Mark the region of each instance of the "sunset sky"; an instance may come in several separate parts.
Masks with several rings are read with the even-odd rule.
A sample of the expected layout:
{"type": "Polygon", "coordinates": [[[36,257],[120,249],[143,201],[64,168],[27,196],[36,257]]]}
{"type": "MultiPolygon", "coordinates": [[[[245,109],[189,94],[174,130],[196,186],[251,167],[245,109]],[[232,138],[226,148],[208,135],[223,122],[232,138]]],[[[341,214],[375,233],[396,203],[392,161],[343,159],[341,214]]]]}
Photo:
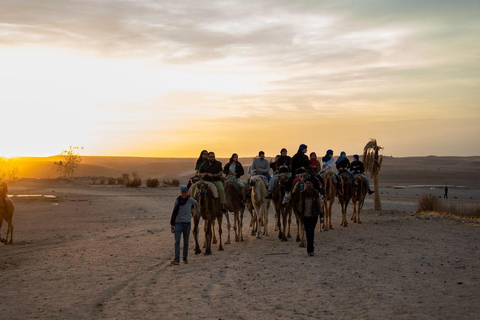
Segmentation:
{"type": "Polygon", "coordinates": [[[241,157],[252,156],[262,149],[269,156],[275,156],[283,146],[293,155],[301,142],[320,155],[332,148],[337,156],[342,149],[348,154],[359,153],[371,137],[385,148],[384,155],[403,156],[450,155],[461,156],[480,155],[480,1],[411,0],[393,1],[300,1],[296,0],[214,1],[164,1],[142,0],[118,1],[27,0],[23,1],[0,0],[0,100],[3,138],[0,144],[0,156],[51,156],[72,145],[84,146],[86,155],[176,157],[197,157],[201,149],[212,150],[224,158],[236,151],[241,157]]]}

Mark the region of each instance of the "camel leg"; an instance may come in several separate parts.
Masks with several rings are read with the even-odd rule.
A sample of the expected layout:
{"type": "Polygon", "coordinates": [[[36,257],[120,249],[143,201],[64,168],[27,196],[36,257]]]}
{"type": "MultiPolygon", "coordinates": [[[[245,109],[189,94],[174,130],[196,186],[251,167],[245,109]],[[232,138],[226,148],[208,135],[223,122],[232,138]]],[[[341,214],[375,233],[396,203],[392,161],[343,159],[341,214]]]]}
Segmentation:
{"type": "Polygon", "coordinates": [[[200,218],[196,218],[195,216],[194,220],[194,224],[193,233],[195,242],[195,246],[194,250],[195,254],[197,254],[201,253],[201,251],[199,247],[198,237],[198,233],[199,229],[198,226],[199,226],[200,218]]]}
{"type": "Polygon", "coordinates": [[[355,218],[356,218],[356,201],[352,201],[353,210],[351,219],[349,219],[354,221],[355,224],[357,222],[355,218]]]}
{"type": "Polygon", "coordinates": [[[216,219],[218,219],[218,223],[219,239],[219,251],[224,251],[224,249],[222,243],[222,226],[223,214],[216,219]]]}
{"type": "MultiPolygon", "coordinates": [[[[207,233],[208,225],[208,220],[203,220],[205,221],[204,227],[204,231],[205,235],[207,233]]],[[[206,244],[207,240],[205,236],[204,241],[203,249],[204,248],[208,247],[207,246],[207,242],[206,244]]]]}
{"type": "Polygon", "coordinates": [[[333,226],[331,218],[332,216],[332,208],[334,201],[335,200],[331,200],[329,204],[329,229],[332,230],[333,230],[333,226]]]}
{"type": "MultiPolygon", "coordinates": [[[[229,244],[231,243],[230,239],[231,225],[229,215],[226,216],[227,224],[227,242],[226,240],[225,244],[229,244]]],[[[233,225],[234,232],[236,232],[235,227],[235,217],[234,220],[234,227],[233,225]]]]}
{"type": "Polygon", "coordinates": [[[281,221],[280,220],[281,214],[280,214],[282,211],[276,203],[274,203],[275,217],[276,227],[274,231],[278,231],[278,238],[281,239],[283,238],[281,221]]]}
{"type": "MultiPolygon", "coordinates": [[[[7,243],[11,244],[13,243],[13,232],[14,228],[13,223],[10,222],[9,224],[10,236],[10,241],[7,243]]],[[[7,241],[5,242],[6,244],[7,242],[7,241]]],[[[8,229],[7,232],[8,234],[8,229]]]]}
{"type": "Polygon", "coordinates": [[[287,222],[287,213],[285,209],[284,209],[279,212],[281,212],[283,225],[280,225],[280,226],[282,229],[282,236],[281,241],[288,241],[286,234],[287,222]]]}
{"type": "Polygon", "coordinates": [[[239,234],[238,225],[239,213],[236,209],[234,212],[234,224],[233,228],[235,233],[235,242],[239,242],[239,234]]]}
{"type": "MultiPolygon", "coordinates": [[[[0,218],[0,233],[1,233],[1,229],[3,224],[3,218],[0,218]]],[[[0,242],[4,242],[6,240],[1,238],[1,234],[0,235],[0,242]]]]}
{"type": "Polygon", "coordinates": [[[360,212],[363,207],[363,203],[365,202],[362,201],[360,202],[359,202],[357,210],[357,220],[358,224],[362,223],[360,219],[360,212]]]}
{"type": "Polygon", "coordinates": [[[287,238],[292,238],[291,233],[291,227],[292,213],[291,208],[288,213],[288,229],[287,238]]]}
{"type": "Polygon", "coordinates": [[[302,219],[300,219],[298,214],[296,212],[295,214],[297,225],[297,233],[296,242],[301,242],[301,238],[300,233],[303,231],[301,230],[302,224],[300,220],[302,219]]]}
{"type": "Polygon", "coordinates": [[[264,229],[263,235],[268,236],[268,206],[265,206],[263,213],[264,229]]]}
{"type": "Polygon", "coordinates": [[[212,224],[211,219],[208,219],[206,222],[206,233],[205,237],[206,241],[206,248],[205,255],[211,255],[212,253],[211,249],[212,241],[212,224]]]}
{"type": "Polygon", "coordinates": [[[263,214],[262,208],[263,210],[263,205],[260,206],[255,206],[256,216],[257,220],[256,224],[257,224],[256,236],[259,240],[261,237],[261,230],[263,214]]]}
{"type": "Polygon", "coordinates": [[[241,211],[240,209],[238,225],[239,240],[243,242],[244,241],[243,234],[243,221],[244,209],[242,209],[241,211]]]}
{"type": "Polygon", "coordinates": [[[215,233],[215,219],[212,219],[212,223],[211,221],[212,227],[212,244],[217,244],[217,239],[215,233]]]}

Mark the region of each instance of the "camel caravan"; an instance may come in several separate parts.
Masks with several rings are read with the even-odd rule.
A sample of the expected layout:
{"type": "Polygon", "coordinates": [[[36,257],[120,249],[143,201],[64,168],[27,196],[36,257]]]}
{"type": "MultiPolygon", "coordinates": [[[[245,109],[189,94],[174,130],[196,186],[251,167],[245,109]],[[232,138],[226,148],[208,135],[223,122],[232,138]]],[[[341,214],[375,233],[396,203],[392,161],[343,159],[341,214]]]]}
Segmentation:
{"type": "MultiPolygon", "coordinates": [[[[196,163],[195,174],[190,180],[187,187],[189,196],[198,202],[201,214],[194,219],[195,254],[201,253],[198,241],[198,229],[201,216],[205,222],[204,228],[205,236],[205,255],[210,255],[212,251],[211,246],[218,243],[215,234],[215,225],[218,225],[219,243],[219,250],[223,250],[222,239],[222,219],[226,217],[227,227],[227,239],[225,244],[231,244],[231,225],[229,213],[233,213],[234,242],[244,242],[243,219],[246,208],[249,212],[251,217],[250,223],[251,235],[259,239],[263,236],[268,236],[268,212],[271,205],[275,210],[275,228],[281,241],[287,241],[291,237],[291,221],[294,213],[297,227],[296,240],[302,248],[306,246],[309,255],[313,255],[313,231],[320,219],[319,231],[333,230],[331,218],[333,204],[337,198],[341,206],[342,219],[341,226],[347,227],[347,208],[351,201],[353,208],[351,219],[355,223],[361,223],[361,212],[366,196],[375,192],[370,189],[370,183],[364,171],[378,172],[382,162],[378,160],[378,152],[381,148],[376,146],[376,141],[372,139],[365,147],[363,157],[367,165],[360,161],[358,154],[353,156],[354,160],[351,163],[342,150],[338,159],[333,159],[333,150],[327,150],[324,157],[319,160],[314,152],[307,156],[307,146],[302,143],[293,157],[288,156],[284,147],[274,159],[269,161],[265,159],[265,153],[261,150],[248,168],[246,182],[240,178],[245,175],[244,167],[238,160],[238,154],[233,154],[224,166],[215,159],[215,153],[203,150],[196,163]]],[[[375,177],[375,189],[378,185],[375,177]]]]}

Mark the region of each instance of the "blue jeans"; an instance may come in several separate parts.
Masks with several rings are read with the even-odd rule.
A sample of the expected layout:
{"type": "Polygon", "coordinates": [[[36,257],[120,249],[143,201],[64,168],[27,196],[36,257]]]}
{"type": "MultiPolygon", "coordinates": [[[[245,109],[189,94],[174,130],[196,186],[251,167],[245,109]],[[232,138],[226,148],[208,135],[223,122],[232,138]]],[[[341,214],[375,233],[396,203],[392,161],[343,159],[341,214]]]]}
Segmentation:
{"type": "Polygon", "coordinates": [[[176,223],[175,226],[175,234],[174,232],[175,240],[175,260],[179,261],[180,257],[180,242],[181,236],[183,233],[183,259],[187,258],[188,254],[188,248],[189,238],[191,227],[191,222],[182,222],[180,223],[176,223]]]}

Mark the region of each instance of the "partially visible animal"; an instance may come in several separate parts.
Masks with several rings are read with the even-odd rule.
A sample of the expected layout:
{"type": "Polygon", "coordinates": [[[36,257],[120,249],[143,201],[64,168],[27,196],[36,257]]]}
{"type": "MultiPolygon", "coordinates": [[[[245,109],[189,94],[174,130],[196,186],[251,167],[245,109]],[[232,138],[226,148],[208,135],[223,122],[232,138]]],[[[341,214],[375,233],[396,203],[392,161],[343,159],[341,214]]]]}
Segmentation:
{"type": "Polygon", "coordinates": [[[346,216],[348,205],[353,195],[354,191],[354,182],[348,173],[340,173],[340,183],[338,197],[341,206],[342,218],[341,226],[345,227],[349,225],[348,224],[346,216]]]}
{"type": "Polygon", "coordinates": [[[326,231],[333,229],[331,218],[332,214],[332,207],[336,197],[337,191],[336,186],[334,182],[335,177],[333,171],[327,171],[323,173],[324,185],[325,194],[324,199],[324,212],[325,214],[323,226],[323,230],[326,231]]]}
{"type": "Polygon", "coordinates": [[[308,173],[304,173],[299,176],[299,181],[295,184],[295,181],[291,193],[291,206],[295,214],[297,225],[297,234],[296,241],[300,243],[300,247],[306,247],[306,242],[305,231],[301,211],[302,211],[301,204],[301,199],[300,195],[302,190],[301,185],[304,179],[308,177],[308,173]]]}
{"type": "MultiPolygon", "coordinates": [[[[219,236],[220,240],[219,251],[223,251],[222,238],[222,223],[223,215],[220,210],[220,200],[214,197],[210,186],[202,180],[198,182],[195,198],[198,201],[199,205],[200,214],[205,221],[205,255],[212,255],[211,247],[214,234],[214,224],[215,218],[218,222],[219,236]]],[[[198,242],[198,229],[199,219],[195,219],[194,229],[193,232],[195,240],[195,253],[197,254],[201,252],[198,242]]]]}
{"type": "MultiPolygon", "coordinates": [[[[243,217],[245,209],[245,206],[242,201],[242,191],[240,186],[234,181],[227,181],[225,186],[226,202],[226,210],[234,213],[234,223],[233,227],[235,234],[235,242],[244,241],[242,229],[243,229],[243,217]]],[[[230,244],[230,231],[231,227],[230,220],[229,216],[227,214],[227,219],[228,235],[227,239],[226,244],[230,244]]]]}
{"type": "Polygon", "coordinates": [[[363,206],[366,195],[368,192],[368,186],[364,176],[360,174],[358,174],[354,177],[356,177],[356,188],[354,188],[354,192],[352,198],[353,212],[351,220],[353,220],[355,224],[356,223],[362,223],[360,219],[360,213],[363,206]]]}
{"type": "Polygon", "coordinates": [[[5,245],[8,244],[12,244],[13,242],[13,232],[14,228],[13,223],[13,217],[15,209],[13,203],[13,202],[10,198],[6,197],[5,202],[6,200],[7,207],[5,207],[4,201],[0,201],[0,232],[4,221],[7,223],[7,229],[6,238],[2,239],[0,235],[0,241],[5,243],[5,245]]]}
{"type": "Polygon", "coordinates": [[[263,224],[264,230],[262,234],[268,236],[268,200],[266,197],[268,193],[266,184],[263,179],[261,175],[255,175],[250,178],[251,194],[251,199],[254,209],[254,214],[252,235],[254,231],[257,238],[261,238],[261,227],[263,224]]]}
{"type": "Polygon", "coordinates": [[[275,210],[276,224],[277,228],[279,232],[278,237],[281,241],[288,241],[287,238],[291,238],[290,229],[291,224],[292,208],[289,201],[285,206],[282,205],[282,201],[285,195],[285,186],[289,177],[289,173],[282,173],[278,175],[275,185],[274,190],[272,197],[272,202],[275,210]],[[288,220],[288,233],[287,230],[287,218],[288,220]]]}

